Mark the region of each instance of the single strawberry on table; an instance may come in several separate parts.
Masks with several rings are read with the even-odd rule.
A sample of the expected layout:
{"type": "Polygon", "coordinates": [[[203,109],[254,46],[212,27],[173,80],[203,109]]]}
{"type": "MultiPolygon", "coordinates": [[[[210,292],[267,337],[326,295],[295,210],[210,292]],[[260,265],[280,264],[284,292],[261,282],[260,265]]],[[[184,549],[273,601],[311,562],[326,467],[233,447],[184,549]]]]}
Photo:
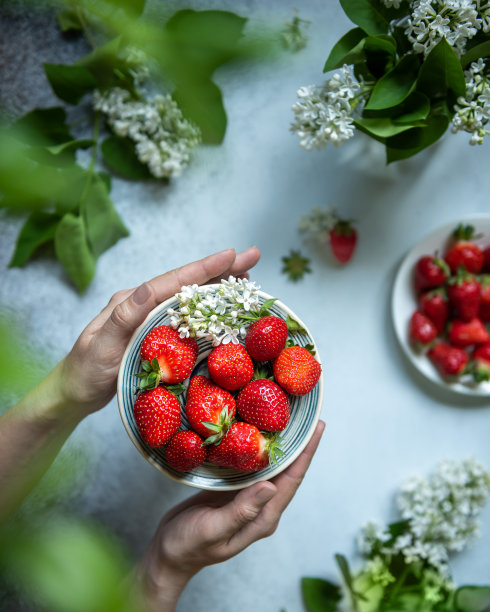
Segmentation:
{"type": "Polygon", "coordinates": [[[421,294],[418,303],[420,312],[430,319],[436,328],[438,334],[441,334],[444,330],[447,321],[449,317],[449,307],[447,293],[444,287],[443,287],[427,291],[421,294]]]}
{"type": "Polygon", "coordinates": [[[181,412],[179,402],[175,396],[163,387],[160,386],[150,390],[141,392],[136,399],[133,408],[135,420],[142,439],[151,447],[156,448],[163,446],[179,428],[181,424],[181,412]]]}
{"type": "Polygon", "coordinates": [[[338,219],[334,226],[329,232],[330,244],[332,252],[336,259],[341,263],[345,263],[349,262],[353,255],[357,243],[358,237],[357,230],[352,227],[352,222],[348,220],[338,219]]]}
{"type": "Polygon", "coordinates": [[[267,361],[275,359],[284,347],[286,343],[288,335],[288,328],[286,322],[279,317],[273,316],[267,316],[259,319],[251,324],[247,332],[245,340],[245,346],[248,353],[252,358],[258,361],[267,361]]]}
{"type": "Polygon", "coordinates": [[[245,422],[235,422],[218,445],[210,445],[208,453],[208,461],[216,465],[235,469],[247,472],[252,472],[265,468],[271,463],[277,463],[277,459],[284,453],[280,447],[280,440],[277,434],[270,433],[262,434],[257,427],[245,422]]]}
{"type": "Polygon", "coordinates": [[[481,382],[490,380],[490,342],[488,342],[475,349],[472,356],[471,371],[475,381],[479,383],[481,382]]]}
{"type": "Polygon", "coordinates": [[[470,274],[461,267],[455,276],[451,277],[448,282],[448,296],[451,308],[456,318],[466,321],[470,321],[478,316],[481,299],[481,286],[476,277],[470,274]]]}
{"type": "Polygon", "coordinates": [[[179,383],[185,380],[191,373],[196,361],[199,350],[195,338],[181,338],[178,331],[163,324],[152,329],[143,340],[140,351],[140,357],[142,361],[143,371],[139,376],[141,389],[150,389],[156,387],[161,382],[169,384],[179,383]]]}
{"type": "Polygon", "coordinates": [[[417,347],[422,346],[426,346],[433,342],[437,336],[437,329],[433,322],[425,315],[418,311],[415,311],[411,317],[409,327],[409,341],[417,347]]]}
{"type": "Polygon", "coordinates": [[[286,392],[296,396],[306,395],[316,386],[321,374],[321,366],[311,353],[306,348],[299,346],[285,347],[274,361],[273,366],[274,379],[286,392]]]}
{"type": "Polygon", "coordinates": [[[439,287],[445,283],[450,274],[450,270],[449,267],[445,261],[435,255],[427,255],[422,257],[417,261],[414,272],[414,285],[417,292],[427,289],[439,287]]]}
{"type": "Polygon", "coordinates": [[[165,449],[166,459],[170,466],[177,470],[184,472],[189,471],[203,464],[206,459],[207,450],[203,443],[203,439],[195,432],[188,430],[182,430],[173,435],[165,449]]]}
{"type": "Polygon", "coordinates": [[[444,377],[455,377],[463,374],[468,363],[469,357],[466,351],[462,348],[453,346],[445,342],[440,342],[428,350],[428,355],[431,360],[439,372],[444,377]]]}
{"type": "Polygon", "coordinates": [[[478,318],[475,318],[470,321],[453,320],[450,324],[448,338],[451,344],[464,348],[470,346],[483,344],[489,341],[490,339],[489,335],[482,321],[478,318]]]}
{"type": "Polygon", "coordinates": [[[230,426],[236,411],[236,405],[233,396],[227,391],[216,385],[204,376],[196,375],[190,379],[185,408],[185,412],[190,425],[197,433],[206,438],[207,443],[216,442],[222,438],[230,426]]]}
{"type": "Polygon", "coordinates": [[[271,380],[261,378],[249,382],[240,392],[236,401],[237,412],[242,419],[248,423],[254,425],[263,431],[275,432],[284,430],[290,420],[290,405],[288,397],[281,387],[271,380]]]}
{"type": "Polygon", "coordinates": [[[477,274],[482,270],[484,263],[484,256],[480,247],[471,240],[474,236],[474,227],[470,225],[465,226],[461,223],[453,232],[452,236],[456,243],[446,252],[445,259],[454,275],[460,266],[464,267],[467,271],[473,274],[477,274]]]}
{"type": "Polygon", "coordinates": [[[254,368],[252,360],[250,356],[241,344],[235,344],[231,343],[225,344],[221,344],[212,350],[208,357],[207,365],[210,376],[213,381],[221,387],[229,391],[240,389],[252,379],[254,372],[254,368]]]}

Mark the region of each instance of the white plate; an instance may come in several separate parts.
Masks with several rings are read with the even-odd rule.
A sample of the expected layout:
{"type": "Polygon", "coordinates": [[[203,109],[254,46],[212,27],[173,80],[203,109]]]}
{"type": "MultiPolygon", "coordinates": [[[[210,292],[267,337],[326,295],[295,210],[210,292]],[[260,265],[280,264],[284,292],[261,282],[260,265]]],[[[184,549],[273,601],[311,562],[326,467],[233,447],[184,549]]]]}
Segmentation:
{"type": "Polygon", "coordinates": [[[458,394],[474,396],[490,396],[490,382],[483,382],[477,385],[471,376],[464,376],[460,380],[453,382],[444,381],[425,353],[416,353],[409,342],[409,325],[410,317],[417,308],[417,299],[413,283],[414,266],[421,256],[434,254],[437,250],[441,256],[447,251],[451,235],[459,223],[474,225],[476,234],[481,236],[473,241],[483,247],[490,246],[490,215],[481,215],[453,221],[434,231],[414,246],[403,260],[397,273],[394,284],[392,296],[392,316],[395,332],[399,342],[408,359],[425,377],[439,386],[458,394]]]}
{"type": "MultiPolygon", "coordinates": [[[[179,304],[174,296],[155,308],[132,336],[122,360],[119,372],[117,393],[120,415],[127,433],[135,446],[145,459],[157,469],[175,480],[193,487],[210,490],[231,490],[243,488],[261,480],[268,480],[279,474],[300,455],[313,434],[321,412],[323,393],[323,372],[317,385],[309,394],[299,397],[290,396],[291,416],[287,428],[281,433],[283,454],[277,463],[257,472],[247,473],[212,465],[207,463],[189,472],[183,473],[172,468],[167,462],[163,448],[155,449],[148,446],[141,438],[134,418],[133,407],[135,399],[135,390],[138,383],[134,376],[142,368],[139,356],[141,344],[148,332],[155,326],[169,323],[170,317],[167,313],[168,308],[178,308],[179,304]]],[[[299,322],[305,329],[307,333],[294,336],[295,343],[301,345],[312,344],[316,352],[316,359],[321,363],[313,337],[299,317],[280,301],[276,301],[270,309],[270,313],[285,319],[288,314],[299,322]]],[[[208,375],[205,358],[213,346],[210,342],[201,337],[198,341],[199,349],[199,356],[191,376],[197,374],[208,375]]],[[[187,422],[182,397],[180,395],[182,424],[185,429],[187,422]]],[[[259,301],[262,305],[271,296],[259,290],[259,301]]],[[[216,288],[220,285],[207,285],[216,288]]]]}

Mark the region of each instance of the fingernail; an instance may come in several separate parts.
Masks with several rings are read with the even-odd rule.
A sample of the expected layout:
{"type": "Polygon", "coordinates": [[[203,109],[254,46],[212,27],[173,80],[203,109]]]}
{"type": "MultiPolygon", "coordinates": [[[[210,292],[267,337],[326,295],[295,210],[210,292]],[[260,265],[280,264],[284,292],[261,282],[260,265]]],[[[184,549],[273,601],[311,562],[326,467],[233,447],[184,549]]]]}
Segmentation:
{"type": "Polygon", "coordinates": [[[132,296],[132,298],[135,304],[140,305],[144,304],[148,299],[151,293],[149,285],[147,283],[143,283],[136,289],[132,296]]]}
{"type": "Polygon", "coordinates": [[[258,491],[255,496],[255,500],[259,505],[263,505],[269,501],[276,494],[276,490],[269,487],[265,488],[263,488],[258,491]]]}

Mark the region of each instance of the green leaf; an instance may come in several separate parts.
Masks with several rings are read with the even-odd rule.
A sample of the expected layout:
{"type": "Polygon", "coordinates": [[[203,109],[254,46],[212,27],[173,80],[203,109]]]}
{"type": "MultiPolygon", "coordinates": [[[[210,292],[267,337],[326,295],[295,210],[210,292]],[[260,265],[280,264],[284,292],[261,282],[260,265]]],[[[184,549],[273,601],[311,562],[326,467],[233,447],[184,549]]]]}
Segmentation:
{"type": "MultiPolygon", "coordinates": [[[[358,45],[363,41],[367,34],[360,28],[354,28],[345,34],[333,47],[328,57],[324,66],[323,72],[325,72],[336,69],[347,63],[354,63],[351,57],[357,47],[362,52],[363,45],[358,45]]],[[[357,50],[354,54],[358,54],[357,50]]]]}
{"type": "Polygon", "coordinates": [[[107,191],[104,182],[94,175],[80,205],[80,212],[83,217],[86,230],[87,239],[93,253],[97,257],[112,246],[120,239],[129,235],[127,228],[125,227],[116,211],[107,191]]]}
{"type": "Polygon", "coordinates": [[[13,256],[8,267],[23,267],[30,259],[38,247],[54,239],[56,228],[61,218],[57,214],[41,212],[32,212],[21,229],[13,256]]]}
{"type": "Polygon", "coordinates": [[[51,146],[73,141],[73,137],[70,132],[69,127],[66,123],[66,113],[62,107],[52,107],[43,109],[35,109],[26,114],[13,123],[12,127],[15,132],[15,137],[24,143],[34,146],[51,146]]]}
{"type": "Polygon", "coordinates": [[[105,172],[98,172],[97,175],[102,181],[105,185],[107,192],[110,192],[112,187],[112,180],[111,175],[105,172]]]}
{"type": "Polygon", "coordinates": [[[414,122],[419,121],[428,117],[430,110],[430,100],[423,94],[414,90],[406,99],[403,104],[396,108],[397,112],[392,118],[395,123],[405,124],[406,123],[410,124],[414,122]]]}
{"type": "Polygon", "coordinates": [[[439,97],[444,96],[448,98],[448,105],[452,108],[458,96],[465,96],[466,90],[466,85],[463,70],[459,58],[447,41],[443,38],[431,51],[421,66],[417,83],[417,89],[429,97],[439,97]]]}
{"type": "Polygon", "coordinates": [[[110,4],[125,11],[128,16],[132,18],[136,18],[140,16],[143,11],[145,6],[146,0],[105,0],[110,4]]]}
{"type": "Polygon", "coordinates": [[[95,275],[96,260],[87,243],[85,226],[81,217],[77,217],[69,213],[62,218],[57,227],[55,235],[55,249],[56,255],[63,266],[68,275],[74,283],[80,293],[83,293],[95,275]]]}
{"type": "Polygon", "coordinates": [[[117,55],[121,44],[121,38],[119,35],[103,45],[98,47],[93,51],[78,60],[75,65],[81,67],[88,69],[96,80],[98,88],[104,89],[120,83],[115,75],[115,71],[119,68],[125,68],[125,62],[117,55]]]}
{"type": "Polygon", "coordinates": [[[394,40],[391,36],[381,34],[376,36],[368,36],[364,42],[364,47],[365,63],[369,73],[377,79],[381,77],[392,68],[396,57],[396,44],[394,40]]]}
{"type": "Polygon", "coordinates": [[[386,140],[387,154],[387,163],[404,159],[412,156],[436,142],[445,132],[449,124],[449,118],[445,115],[435,115],[429,117],[425,122],[426,126],[413,128],[401,134],[391,137],[386,140]]]}
{"type": "Polygon", "coordinates": [[[342,600],[342,595],[340,587],[326,580],[318,578],[303,577],[301,580],[301,587],[304,602],[308,612],[335,612],[339,609],[337,604],[342,600]]]}
{"type": "Polygon", "coordinates": [[[94,145],[95,141],[92,139],[81,139],[79,140],[73,140],[57,145],[47,147],[47,150],[53,155],[57,156],[63,153],[70,153],[76,150],[81,149],[86,149],[94,145]]]}
{"type": "Polygon", "coordinates": [[[97,82],[91,71],[86,67],[74,65],[67,65],[49,64],[45,63],[44,68],[46,75],[55,94],[62,100],[70,104],[77,104],[83,96],[97,87],[97,82]]]}
{"type": "Polygon", "coordinates": [[[294,335],[295,334],[307,334],[307,332],[299,323],[299,322],[294,319],[288,314],[286,320],[286,322],[289,332],[294,335]]]}
{"type": "Polygon", "coordinates": [[[381,3],[374,0],[339,0],[344,11],[351,21],[363,29],[368,34],[374,35],[388,32],[390,22],[387,11],[383,10],[381,3]]]}
{"type": "Polygon", "coordinates": [[[65,10],[60,12],[56,15],[59,26],[62,32],[79,32],[83,30],[83,28],[78,15],[75,10],[65,10]]]}
{"type": "Polygon", "coordinates": [[[221,91],[217,85],[211,80],[206,80],[201,82],[186,86],[182,85],[174,91],[172,95],[186,117],[198,125],[201,131],[203,143],[210,144],[220,144],[223,140],[226,131],[227,123],[227,118],[223,103],[221,91]],[[199,95],[196,95],[196,91],[199,91],[199,95]]]}
{"type": "Polygon", "coordinates": [[[378,80],[373,89],[365,108],[368,110],[379,110],[395,106],[404,101],[415,87],[418,70],[420,65],[418,57],[414,55],[405,55],[393,69],[378,80]]]}
{"type": "Polygon", "coordinates": [[[260,313],[262,313],[268,311],[274,304],[277,300],[277,298],[270,298],[266,300],[265,300],[260,309],[260,313]]]}
{"type": "Polygon", "coordinates": [[[455,612],[490,612],[490,586],[464,586],[457,589],[454,598],[454,604],[455,612]]]}
{"type": "Polygon", "coordinates": [[[184,385],[182,384],[167,384],[169,385],[164,385],[167,390],[175,396],[177,397],[184,393],[185,389],[186,389],[184,385]]]}
{"type": "Polygon", "coordinates": [[[147,180],[153,178],[147,166],[140,162],[136,155],[134,143],[131,139],[113,135],[109,137],[102,142],[101,149],[104,159],[113,170],[125,178],[132,180],[147,180]]]}
{"type": "Polygon", "coordinates": [[[382,141],[383,142],[387,138],[404,132],[416,126],[416,123],[408,124],[403,123],[399,124],[395,123],[391,118],[361,118],[354,121],[355,126],[361,131],[382,141]]]}
{"type": "Polygon", "coordinates": [[[478,60],[479,58],[483,58],[490,57],[490,40],[485,41],[485,42],[478,44],[467,51],[461,58],[461,64],[463,68],[467,67],[471,63],[478,60]]]}

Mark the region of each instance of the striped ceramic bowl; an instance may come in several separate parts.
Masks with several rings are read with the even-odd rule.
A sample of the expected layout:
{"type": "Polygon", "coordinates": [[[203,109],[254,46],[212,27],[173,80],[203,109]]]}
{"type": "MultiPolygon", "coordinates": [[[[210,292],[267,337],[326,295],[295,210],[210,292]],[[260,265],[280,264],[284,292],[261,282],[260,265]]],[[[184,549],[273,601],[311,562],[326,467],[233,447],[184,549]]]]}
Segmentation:
{"type": "MultiPolygon", "coordinates": [[[[124,354],[119,371],[117,395],[120,415],[125,428],[134,445],[147,461],[160,471],[177,481],[197,488],[211,490],[231,490],[243,488],[259,481],[268,480],[279,474],[297,458],[310,440],[320,416],[323,393],[323,375],[311,393],[301,397],[290,396],[291,406],[291,418],[287,427],[281,434],[284,454],[277,463],[257,472],[247,473],[212,465],[207,463],[187,473],[180,472],[169,466],[166,460],[164,448],[158,449],[151,448],[141,438],[134,418],[133,407],[136,396],[137,378],[133,375],[141,371],[140,347],[144,338],[153,327],[169,323],[171,317],[166,313],[169,308],[177,309],[180,305],[174,296],[158,306],[149,314],[144,322],[134,333],[124,354]]],[[[316,349],[316,358],[320,361],[317,348],[311,335],[302,321],[286,306],[277,300],[270,309],[271,314],[284,318],[289,314],[306,329],[307,334],[297,334],[294,338],[295,343],[304,346],[311,343],[316,349]]],[[[212,348],[211,342],[201,338],[198,340],[199,356],[191,376],[198,374],[208,375],[206,358],[212,348]]],[[[189,429],[184,409],[185,393],[179,397],[182,410],[182,429],[189,429]]],[[[259,290],[259,298],[262,305],[271,296],[259,290]]],[[[184,384],[188,384],[189,378],[184,384]]]]}

